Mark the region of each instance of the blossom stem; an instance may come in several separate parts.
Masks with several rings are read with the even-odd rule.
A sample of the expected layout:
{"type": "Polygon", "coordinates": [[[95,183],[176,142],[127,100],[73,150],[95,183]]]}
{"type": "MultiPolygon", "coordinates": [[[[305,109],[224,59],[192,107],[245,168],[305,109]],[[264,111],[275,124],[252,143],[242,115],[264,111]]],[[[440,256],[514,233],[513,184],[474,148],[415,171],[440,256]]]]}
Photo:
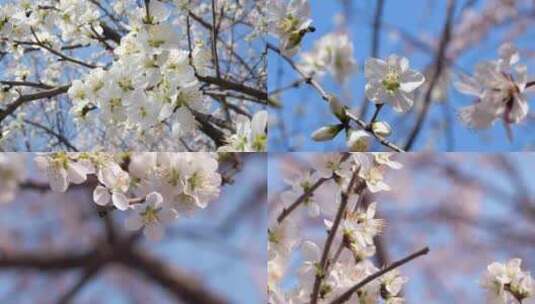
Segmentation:
{"type": "Polygon", "coordinates": [[[385,105],[383,104],[377,104],[376,107],[375,111],[370,121],[370,125],[376,121],[378,117],[379,113],[383,107],[385,105]]]}
{"type": "Polygon", "coordinates": [[[310,187],[308,191],[305,192],[300,196],[288,207],[283,209],[283,210],[279,216],[278,215],[277,222],[280,224],[288,216],[302,203],[309,197],[313,194],[314,191],[318,188],[325,182],[333,178],[331,177],[329,178],[321,178],[317,181],[310,187]]]}
{"type": "MultiPolygon", "coordinates": [[[[322,99],[328,103],[330,103],[332,97],[327,92],[318,82],[299,68],[292,59],[286,56],[281,52],[279,48],[270,43],[267,43],[267,48],[273,51],[283,58],[304,80],[304,82],[314,88],[318,93],[322,99]]],[[[404,152],[404,150],[389,141],[383,137],[377,134],[371,130],[366,122],[354,115],[349,111],[345,110],[345,116],[349,117],[352,120],[364,130],[373,136],[384,146],[389,148],[394,151],[399,152],[404,152]]]]}
{"type": "Polygon", "coordinates": [[[341,295],[334,300],[329,303],[332,304],[341,304],[346,302],[351,296],[355,292],[356,292],[367,284],[389,272],[407,263],[420,256],[428,254],[430,250],[428,246],[410,255],[391,264],[383,269],[376,272],[370,275],[349,289],[341,295]]]}
{"type": "Polygon", "coordinates": [[[351,179],[345,191],[341,193],[341,201],[335,219],[331,228],[330,228],[320,261],[319,269],[316,273],[315,279],[311,296],[311,304],[317,304],[322,280],[325,278],[328,269],[329,253],[340,224],[345,213],[345,211],[349,201],[349,197],[354,186],[358,178],[358,173],[360,169],[359,167],[353,174],[351,179]]]}

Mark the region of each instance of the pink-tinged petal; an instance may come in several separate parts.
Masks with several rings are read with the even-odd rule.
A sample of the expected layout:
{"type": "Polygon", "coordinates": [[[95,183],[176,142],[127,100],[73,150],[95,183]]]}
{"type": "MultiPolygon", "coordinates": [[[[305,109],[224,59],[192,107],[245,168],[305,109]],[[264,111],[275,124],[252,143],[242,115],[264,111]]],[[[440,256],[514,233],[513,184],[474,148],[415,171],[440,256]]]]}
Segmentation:
{"type": "Polygon", "coordinates": [[[125,219],[125,228],[126,230],[135,231],[141,229],[141,228],[143,225],[143,221],[142,217],[137,214],[132,214],[132,215],[125,219]]]}
{"type": "Polygon", "coordinates": [[[490,127],[497,117],[496,114],[488,110],[487,108],[489,105],[485,103],[481,102],[480,103],[466,107],[462,108],[459,112],[459,116],[461,120],[467,125],[474,128],[480,129],[484,129],[490,127]]]}
{"type": "Polygon", "coordinates": [[[516,65],[513,72],[514,72],[514,80],[520,91],[521,93],[525,90],[528,80],[528,70],[526,65],[522,64],[517,64],[519,65],[516,65]]]}
{"type": "Polygon", "coordinates": [[[480,97],[481,95],[483,90],[481,86],[477,80],[471,77],[463,75],[464,76],[460,76],[459,80],[453,82],[454,87],[460,92],[464,94],[480,97]]]}
{"type": "Polygon", "coordinates": [[[149,240],[154,241],[158,241],[162,239],[164,234],[164,229],[162,225],[156,224],[151,224],[144,227],[144,234],[149,240]]]}
{"type": "Polygon", "coordinates": [[[522,121],[527,115],[529,111],[529,107],[528,103],[525,98],[521,95],[517,95],[514,100],[512,104],[512,106],[510,110],[507,114],[507,121],[511,123],[518,123],[522,121]]]}
{"type": "Polygon", "coordinates": [[[94,189],[93,194],[93,199],[96,204],[103,206],[107,205],[110,202],[111,198],[110,194],[108,189],[99,185],[94,189]]]}
{"type": "Polygon", "coordinates": [[[500,57],[508,66],[516,64],[520,59],[520,56],[518,50],[513,44],[509,43],[503,43],[505,44],[501,45],[498,51],[500,57]]]}
{"type": "Polygon", "coordinates": [[[115,191],[112,194],[112,199],[113,205],[119,209],[124,211],[124,210],[128,209],[129,204],[128,199],[124,194],[124,193],[119,192],[115,191]]]}

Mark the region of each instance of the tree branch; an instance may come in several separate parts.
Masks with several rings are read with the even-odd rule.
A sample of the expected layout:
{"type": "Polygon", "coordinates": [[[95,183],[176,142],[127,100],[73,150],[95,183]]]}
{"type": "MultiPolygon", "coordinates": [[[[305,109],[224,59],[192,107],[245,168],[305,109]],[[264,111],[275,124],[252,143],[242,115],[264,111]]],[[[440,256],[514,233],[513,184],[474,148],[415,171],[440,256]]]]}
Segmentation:
{"type": "Polygon", "coordinates": [[[127,255],[120,262],[135,269],[148,278],[166,289],[170,292],[180,301],[185,303],[196,304],[200,303],[207,304],[227,304],[228,302],[210,292],[189,276],[179,272],[175,269],[171,270],[168,266],[155,259],[140,253],[132,253],[127,255]]]}
{"type": "Polygon", "coordinates": [[[456,0],[449,0],[448,3],[447,15],[437,55],[436,54],[434,72],[424,98],[423,107],[412,130],[404,147],[404,150],[407,151],[411,149],[417,137],[421,130],[424,121],[429,109],[431,102],[432,93],[435,86],[438,81],[443,69],[445,62],[446,50],[451,37],[452,22],[455,9],[456,0]]]}
{"type": "Polygon", "coordinates": [[[352,294],[372,281],[380,277],[390,271],[403,265],[420,256],[425,255],[429,252],[429,248],[426,247],[406,257],[391,264],[385,268],[374,273],[370,275],[345,292],[337,298],[329,303],[332,304],[341,304],[345,302],[350,298],[352,294]]]}

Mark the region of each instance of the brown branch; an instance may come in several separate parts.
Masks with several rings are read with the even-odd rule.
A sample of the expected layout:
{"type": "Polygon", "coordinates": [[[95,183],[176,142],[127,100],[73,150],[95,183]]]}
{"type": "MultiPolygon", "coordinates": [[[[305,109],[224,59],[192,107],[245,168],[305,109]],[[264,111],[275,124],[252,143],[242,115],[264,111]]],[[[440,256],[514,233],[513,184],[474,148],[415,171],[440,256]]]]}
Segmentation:
{"type": "MultiPolygon", "coordinates": [[[[322,254],[319,266],[315,276],[313,288],[311,296],[311,304],[317,304],[318,301],[321,284],[323,280],[326,276],[329,265],[328,263],[329,259],[329,253],[340,224],[344,215],[349,201],[349,197],[358,178],[358,173],[360,169],[359,167],[353,174],[351,179],[345,191],[341,193],[341,201],[334,221],[329,231],[325,245],[322,254]]],[[[360,185],[365,184],[363,181],[360,185]]]]}
{"type": "Polygon", "coordinates": [[[216,25],[216,5],[215,0],[211,0],[212,18],[212,28],[211,32],[212,44],[212,54],[217,78],[221,78],[217,48],[218,27],[216,25]]]}
{"type": "Polygon", "coordinates": [[[279,216],[278,215],[277,221],[279,224],[288,216],[301,204],[308,198],[313,195],[314,191],[318,188],[325,182],[331,179],[332,179],[332,177],[330,178],[321,178],[314,183],[310,188],[310,189],[302,194],[288,207],[283,209],[283,210],[279,216]]]}
{"type": "Polygon", "coordinates": [[[41,42],[38,38],[34,30],[30,27],[33,36],[36,41],[37,45],[47,50],[51,53],[63,59],[63,60],[71,62],[92,69],[97,67],[96,65],[90,64],[66,55],[58,51],[57,51],[41,42]]]}
{"type": "Polygon", "coordinates": [[[9,115],[16,111],[18,107],[22,105],[27,102],[44,98],[50,98],[67,92],[71,84],[62,86],[49,90],[31,94],[23,95],[19,96],[19,98],[7,106],[4,110],[0,110],[0,123],[9,115]]]}
{"type": "Polygon", "coordinates": [[[407,151],[411,149],[421,129],[430,107],[432,94],[434,88],[438,81],[444,67],[447,47],[451,38],[452,23],[455,10],[455,0],[449,0],[448,3],[447,15],[438,51],[435,60],[435,67],[433,70],[433,76],[425,95],[424,100],[423,107],[412,130],[404,147],[404,150],[407,151]]]}
{"type": "Polygon", "coordinates": [[[102,266],[103,265],[97,265],[93,266],[89,266],[79,279],[79,281],[74,285],[58,300],[57,304],[67,304],[71,302],[79,291],[95,277],[99,272],[102,266]]]}
{"type": "Polygon", "coordinates": [[[425,255],[429,252],[429,248],[426,247],[406,257],[391,264],[385,268],[374,273],[370,275],[345,292],[334,300],[329,303],[332,304],[341,304],[347,301],[351,296],[355,292],[356,292],[367,284],[374,280],[391,271],[403,265],[420,256],[425,255]]]}
{"type": "Polygon", "coordinates": [[[186,274],[179,272],[175,269],[170,269],[169,266],[149,256],[139,253],[126,254],[120,262],[136,270],[164,288],[174,295],[178,300],[184,303],[196,304],[200,303],[207,304],[225,304],[229,302],[214,294],[206,289],[186,274]]]}
{"type": "Polygon", "coordinates": [[[89,253],[77,254],[71,253],[67,255],[59,254],[46,255],[35,253],[29,254],[25,253],[9,254],[0,256],[0,268],[5,269],[25,269],[47,271],[58,271],[67,270],[84,267],[89,263],[89,264],[98,262],[102,260],[102,256],[94,252],[89,253]]]}
{"type": "Polygon", "coordinates": [[[225,89],[237,91],[254,97],[258,99],[263,100],[266,104],[268,97],[267,92],[254,88],[248,86],[243,84],[237,83],[227,80],[220,78],[210,76],[206,76],[196,75],[199,80],[209,84],[215,85],[225,89]]]}
{"type": "Polygon", "coordinates": [[[65,136],[61,134],[56,132],[50,128],[46,126],[36,122],[27,119],[23,119],[24,122],[31,125],[43,130],[44,131],[48,134],[52,135],[54,137],[61,143],[65,145],[69,150],[77,152],[79,151],[65,136]]]}
{"type": "Polygon", "coordinates": [[[6,85],[11,87],[18,86],[32,87],[36,88],[47,89],[51,89],[55,87],[38,82],[22,81],[0,81],[0,84],[6,85]]]}
{"type": "MultiPolygon", "coordinates": [[[[281,52],[279,48],[269,43],[268,42],[267,48],[275,52],[285,60],[305,81],[309,85],[315,89],[323,100],[330,104],[332,96],[314,79],[299,68],[292,59],[286,56],[281,52]]],[[[353,121],[360,127],[365,131],[377,139],[382,145],[387,147],[394,151],[401,152],[405,151],[393,143],[381,136],[377,134],[371,129],[371,125],[368,124],[364,121],[353,114],[344,107],[345,115],[353,121]]]]}

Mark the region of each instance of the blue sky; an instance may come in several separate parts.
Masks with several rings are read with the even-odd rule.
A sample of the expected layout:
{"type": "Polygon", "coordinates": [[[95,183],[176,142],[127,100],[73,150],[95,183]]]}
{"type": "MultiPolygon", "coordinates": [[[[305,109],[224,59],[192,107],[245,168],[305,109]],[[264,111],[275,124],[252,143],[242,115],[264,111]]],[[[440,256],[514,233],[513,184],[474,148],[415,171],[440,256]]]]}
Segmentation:
{"type": "MultiPolygon", "coordinates": [[[[468,129],[459,122],[456,112],[459,108],[472,103],[472,99],[457,92],[450,86],[448,104],[437,104],[433,105],[425,123],[423,131],[415,144],[415,151],[429,148],[444,151],[448,148],[445,132],[438,127],[446,115],[452,123],[451,135],[456,140],[449,145],[450,149],[460,151],[519,151],[527,149],[535,143],[535,138],[527,122],[513,127],[514,141],[510,143],[507,139],[505,131],[501,123],[496,123],[490,130],[476,131],[468,129]]],[[[423,41],[438,37],[441,33],[445,16],[446,1],[413,0],[399,1],[386,0],[383,19],[384,24],[381,38],[380,57],[385,57],[392,53],[405,55],[409,58],[412,68],[422,71],[433,60],[431,55],[417,50],[409,52],[396,38],[392,29],[400,29],[423,41]]],[[[281,111],[287,134],[303,135],[297,137],[287,136],[290,143],[304,143],[298,150],[309,151],[323,151],[344,148],[344,137],[341,133],[335,141],[326,144],[313,142],[309,138],[312,131],[326,124],[337,122],[331,117],[326,104],[318,97],[316,92],[305,86],[288,92],[281,97],[284,107],[281,111]]],[[[330,76],[325,76],[321,82],[327,90],[341,96],[347,96],[348,91],[353,96],[344,100],[351,100],[351,108],[357,107],[362,103],[365,81],[362,69],[365,59],[370,56],[371,28],[376,1],[352,1],[353,9],[344,11],[352,13],[352,21],[349,25],[349,33],[354,43],[354,54],[360,70],[348,83],[344,89],[336,85],[330,76]]],[[[326,34],[335,30],[335,16],[344,12],[340,1],[311,0],[313,25],[318,29],[315,33],[308,34],[304,40],[303,50],[310,50],[316,40],[326,34]]],[[[491,32],[481,43],[462,55],[455,63],[463,70],[472,72],[476,63],[482,60],[491,60],[497,58],[497,49],[502,41],[508,41],[506,27],[500,27],[491,32]]],[[[276,54],[270,53],[268,62],[269,82],[269,90],[291,83],[297,76],[286,63],[281,61],[276,54]],[[280,83],[277,76],[281,68],[284,74],[280,83]]],[[[394,141],[405,142],[405,138],[395,137],[396,129],[403,129],[406,135],[415,122],[414,116],[405,119],[389,108],[382,110],[380,117],[392,124],[394,131],[394,141]]],[[[274,126],[270,131],[270,151],[283,151],[287,149],[286,144],[280,140],[280,129],[274,126]]],[[[512,41],[520,47],[529,49],[535,35],[534,30],[528,30],[512,41]]],[[[523,58],[531,72],[535,66],[533,60],[523,58]]],[[[456,18],[458,22],[460,8],[466,1],[458,0],[456,18]]],[[[485,1],[479,1],[475,9],[480,10],[485,1]]],[[[270,37],[271,41],[276,43],[276,40],[270,37]]],[[[299,60],[299,54],[293,60],[299,60]]]]}

